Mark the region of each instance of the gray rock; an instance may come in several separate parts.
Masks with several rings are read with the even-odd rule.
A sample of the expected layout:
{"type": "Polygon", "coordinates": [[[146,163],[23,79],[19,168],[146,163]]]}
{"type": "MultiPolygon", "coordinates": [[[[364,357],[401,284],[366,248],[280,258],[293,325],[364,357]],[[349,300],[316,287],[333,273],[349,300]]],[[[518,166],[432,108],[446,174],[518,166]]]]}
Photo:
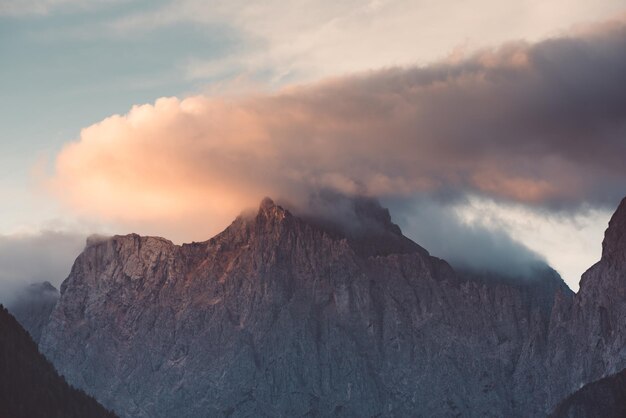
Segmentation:
{"type": "Polygon", "coordinates": [[[617,374],[609,376],[594,382],[587,384],[559,403],[555,410],[550,416],[552,418],[622,418],[626,416],[626,369],[617,374]]]}
{"type": "Polygon", "coordinates": [[[573,299],[558,298],[554,307],[549,335],[549,355],[546,360],[549,382],[548,408],[552,409],[560,400],[585,384],[616,373],[626,368],[626,197],[611,219],[605,235],[601,260],[584,273],[580,283],[580,289],[573,299]]]}
{"type": "Polygon", "coordinates": [[[42,336],[41,349],[69,381],[125,417],[282,416],[542,416],[580,384],[611,372],[624,363],[624,246],[621,221],[613,219],[605,241],[605,257],[584,276],[580,293],[575,297],[552,269],[538,269],[534,280],[520,283],[454,272],[450,266],[406,238],[381,207],[363,205],[368,222],[378,219],[378,227],[353,234],[331,224],[298,217],[266,198],[255,215],[238,217],[225,231],[206,242],[178,246],[161,238],[126,235],[91,243],[78,258],[61,289],[61,297],[42,336]]]}

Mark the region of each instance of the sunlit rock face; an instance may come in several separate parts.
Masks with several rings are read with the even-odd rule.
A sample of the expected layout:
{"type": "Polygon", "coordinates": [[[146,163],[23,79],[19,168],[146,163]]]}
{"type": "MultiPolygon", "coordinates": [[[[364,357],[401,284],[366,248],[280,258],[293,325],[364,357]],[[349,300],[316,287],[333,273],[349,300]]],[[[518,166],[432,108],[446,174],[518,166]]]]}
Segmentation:
{"type": "Polygon", "coordinates": [[[551,398],[544,378],[547,365],[555,362],[549,335],[556,334],[552,304],[556,293],[558,307],[571,305],[572,294],[552,269],[539,270],[537,279],[525,284],[479,279],[455,273],[449,265],[401,235],[399,228],[390,221],[388,212],[375,204],[363,204],[356,214],[376,223],[375,227],[353,233],[313,219],[298,217],[266,198],[255,214],[238,218],[223,232],[209,241],[178,246],[165,239],[130,235],[89,243],[61,288],[61,297],[42,336],[41,349],[67,379],[125,417],[279,416],[542,416],[551,398]],[[549,296],[535,299],[537,292],[549,296]]]}

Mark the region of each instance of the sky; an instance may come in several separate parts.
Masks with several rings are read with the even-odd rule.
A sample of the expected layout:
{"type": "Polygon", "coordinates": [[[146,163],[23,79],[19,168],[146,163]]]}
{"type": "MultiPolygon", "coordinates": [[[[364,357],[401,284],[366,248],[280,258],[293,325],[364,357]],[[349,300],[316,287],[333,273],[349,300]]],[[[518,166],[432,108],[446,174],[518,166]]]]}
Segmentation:
{"type": "Polygon", "coordinates": [[[0,5],[0,181],[0,284],[44,280],[60,284],[89,234],[139,233],[164,236],[178,243],[207,239],[227,226],[238,213],[269,195],[302,209],[319,190],[376,197],[387,206],[408,237],[456,265],[510,272],[539,259],[551,264],[575,290],[582,273],[600,258],[602,236],[611,214],[626,191],[626,7],[621,0],[586,2],[572,0],[500,2],[491,0],[451,1],[303,1],[97,0],[1,0],[0,5]]]}

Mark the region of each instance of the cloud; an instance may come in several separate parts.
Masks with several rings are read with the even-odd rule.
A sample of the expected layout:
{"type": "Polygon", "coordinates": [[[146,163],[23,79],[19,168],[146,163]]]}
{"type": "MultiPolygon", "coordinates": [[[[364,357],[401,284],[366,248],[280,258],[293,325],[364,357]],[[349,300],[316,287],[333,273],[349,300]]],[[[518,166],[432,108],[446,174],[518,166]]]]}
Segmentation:
{"type": "Polygon", "coordinates": [[[27,284],[48,281],[58,288],[60,284],[69,274],[72,263],[85,246],[85,235],[55,231],[43,231],[35,234],[0,235],[0,303],[6,303],[15,292],[21,289],[27,284]]]}
{"type": "Polygon", "coordinates": [[[126,1],[130,0],[3,0],[0,4],[0,16],[8,16],[12,17],[21,16],[45,15],[58,10],[76,9],[82,11],[88,10],[94,8],[126,1]]]}
{"type": "Polygon", "coordinates": [[[470,197],[459,205],[455,205],[454,212],[464,225],[475,225],[491,230],[505,231],[512,238],[545,257],[548,263],[557,270],[572,289],[577,290],[581,274],[600,259],[604,232],[615,207],[594,209],[586,208],[575,213],[563,212],[555,212],[543,209],[532,208],[518,204],[504,204],[492,200],[470,197]]]}
{"type": "Polygon", "coordinates": [[[556,269],[572,290],[577,291],[581,274],[600,259],[604,232],[615,208],[597,210],[588,208],[576,213],[553,212],[543,209],[532,208],[519,204],[505,204],[488,199],[472,196],[442,205],[441,201],[425,196],[417,196],[411,199],[390,200],[386,202],[404,233],[428,249],[433,255],[446,259],[454,266],[463,269],[492,271],[504,276],[532,277],[537,267],[547,264],[556,269]]]}
{"type": "Polygon", "coordinates": [[[4,0],[0,5],[0,15],[16,16],[25,15],[38,15],[48,13],[53,8],[65,4],[74,2],[72,0],[4,0]]]}
{"type": "Polygon", "coordinates": [[[77,140],[66,145],[57,157],[55,172],[45,183],[66,205],[89,219],[116,224],[115,231],[162,235],[176,241],[205,240],[226,226],[243,208],[256,206],[265,195],[303,207],[314,193],[325,189],[347,195],[374,196],[391,205],[392,215],[402,214],[406,233],[435,254],[447,258],[455,264],[521,271],[540,260],[537,250],[567,276],[573,288],[583,267],[576,251],[597,234],[598,248],[606,220],[602,217],[626,192],[626,43],[626,24],[617,20],[537,43],[515,42],[473,53],[462,52],[429,66],[384,69],[287,88],[273,94],[263,93],[225,98],[213,97],[163,98],[150,105],[134,106],[128,114],[112,116],[83,130],[77,140]],[[465,204],[469,201],[493,202],[499,209],[489,212],[503,220],[501,225],[463,219],[476,205],[465,204]],[[547,215],[571,218],[591,209],[602,214],[589,219],[590,227],[574,231],[571,222],[551,221],[547,215]],[[567,247],[568,256],[558,255],[558,240],[536,239],[550,231],[578,244],[567,247]],[[547,219],[532,233],[519,219],[547,219]],[[510,207],[527,208],[521,215],[510,207]],[[514,240],[520,240],[535,251],[525,248],[514,240]]]}
{"type": "Polygon", "coordinates": [[[492,0],[480,0],[427,2],[410,0],[346,0],[341,2],[325,0],[299,0],[286,3],[278,0],[254,1],[232,0],[215,0],[208,8],[205,0],[171,0],[150,10],[143,10],[124,16],[112,23],[112,30],[127,33],[136,33],[178,24],[212,26],[220,23],[239,33],[247,45],[223,59],[195,60],[186,63],[186,76],[193,79],[213,79],[218,74],[229,73],[263,75],[275,86],[294,80],[311,79],[369,69],[375,66],[420,64],[438,59],[460,44],[475,48],[519,38],[535,40],[552,35],[556,27],[567,27],[581,21],[603,19],[625,9],[622,0],[602,0],[598,2],[573,2],[569,0],[500,2],[492,0]]]}
{"type": "Polygon", "coordinates": [[[465,220],[462,212],[473,203],[466,201],[459,205],[442,206],[438,201],[425,197],[418,197],[407,201],[392,203],[391,208],[398,218],[403,227],[403,232],[425,246],[431,254],[444,259],[456,268],[463,270],[496,272],[502,276],[513,278],[532,278],[538,269],[547,264],[545,258],[512,238],[508,229],[504,225],[490,224],[483,219],[465,220]]]}
{"type": "Polygon", "coordinates": [[[276,94],[230,99],[195,97],[184,99],[162,98],[153,105],[135,106],[128,114],[112,116],[83,130],[78,141],[68,144],[57,157],[55,174],[49,184],[62,199],[81,212],[123,222],[168,224],[198,239],[226,224],[242,207],[254,205],[265,195],[303,200],[314,190],[329,189],[348,194],[363,194],[381,197],[409,197],[424,193],[452,199],[470,194],[537,207],[575,209],[584,203],[594,206],[612,206],[626,191],[626,78],[626,25],[619,20],[580,35],[552,39],[535,44],[516,43],[420,68],[393,68],[284,89],[276,94]]]}

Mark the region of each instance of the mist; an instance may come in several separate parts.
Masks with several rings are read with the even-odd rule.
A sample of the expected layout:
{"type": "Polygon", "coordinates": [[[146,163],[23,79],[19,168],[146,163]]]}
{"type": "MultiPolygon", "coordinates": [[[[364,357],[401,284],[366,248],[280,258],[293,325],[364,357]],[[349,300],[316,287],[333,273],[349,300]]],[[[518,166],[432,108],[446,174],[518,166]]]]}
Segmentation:
{"type": "Polygon", "coordinates": [[[63,280],[68,276],[73,262],[85,247],[86,236],[82,234],[56,231],[44,231],[34,234],[0,235],[0,303],[6,304],[10,302],[14,295],[29,284],[47,281],[58,289],[63,280]]]}
{"type": "Polygon", "coordinates": [[[424,247],[433,255],[446,260],[457,270],[492,273],[511,279],[532,279],[538,268],[548,266],[545,258],[514,239],[502,226],[488,226],[478,221],[468,222],[460,217],[457,209],[463,202],[445,205],[430,196],[423,196],[408,200],[389,202],[391,208],[406,235],[424,247]]]}

